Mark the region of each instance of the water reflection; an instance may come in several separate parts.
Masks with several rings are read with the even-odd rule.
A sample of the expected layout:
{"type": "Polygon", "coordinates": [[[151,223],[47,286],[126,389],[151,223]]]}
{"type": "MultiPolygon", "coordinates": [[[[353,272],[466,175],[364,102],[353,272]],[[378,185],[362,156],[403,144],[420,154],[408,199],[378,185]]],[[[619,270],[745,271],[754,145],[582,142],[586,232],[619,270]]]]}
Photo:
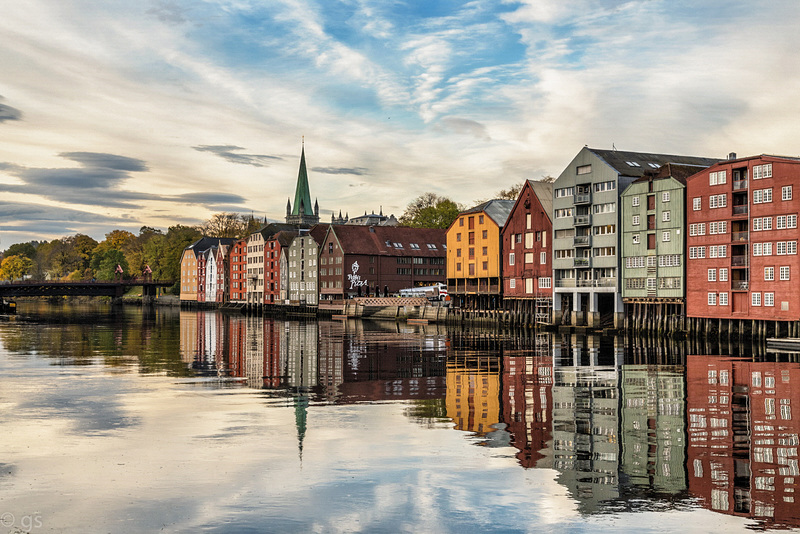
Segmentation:
{"type": "MultiPolygon", "coordinates": [[[[100,365],[114,371],[199,377],[204,382],[257,389],[258,398],[290,408],[295,454],[302,462],[315,427],[314,410],[351,404],[402,403],[402,415],[420,427],[461,433],[468,442],[514,461],[518,472],[548,472],[583,517],[614,513],[707,509],[715,514],[747,519],[753,528],[800,528],[800,509],[794,501],[800,474],[798,470],[800,379],[799,355],[767,352],[763,345],[726,340],[719,344],[695,340],[677,342],[662,338],[599,337],[495,330],[450,330],[441,326],[352,321],[287,321],[212,312],[114,311],[109,316],[66,314],[51,323],[46,309],[0,330],[5,351],[20,358],[42,353],[58,366],[100,365]]],[[[97,399],[56,398],[62,410],[96,423],[76,427],[81,433],[94,433],[137,423],[101,396],[102,383],[88,389],[97,399]]],[[[43,410],[53,399],[43,398],[24,408],[43,410]]]]}

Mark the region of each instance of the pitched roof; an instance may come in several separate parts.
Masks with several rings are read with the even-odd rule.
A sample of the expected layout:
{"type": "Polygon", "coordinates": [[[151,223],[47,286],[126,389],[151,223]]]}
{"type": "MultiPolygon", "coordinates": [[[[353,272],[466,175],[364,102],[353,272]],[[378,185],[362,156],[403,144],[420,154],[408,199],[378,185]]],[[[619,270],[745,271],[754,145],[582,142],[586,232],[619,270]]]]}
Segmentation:
{"type": "Polygon", "coordinates": [[[298,225],[285,223],[269,223],[257,231],[261,234],[265,241],[273,237],[277,233],[283,231],[290,231],[298,229],[298,225]]]}
{"type": "Polygon", "coordinates": [[[196,256],[208,250],[212,247],[216,247],[220,245],[231,245],[238,240],[235,238],[226,238],[210,237],[204,236],[186,247],[184,250],[192,250],[196,256]]]}
{"type": "Polygon", "coordinates": [[[553,204],[553,183],[540,181],[528,180],[528,182],[543,208],[545,214],[552,220],[553,204]]]}
{"type": "Polygon", "coordinates": [[[286,247],[290,245],[293,238],[299,234],[298,230],[283,230],[273,235],[271,239],[275,240],[279,243],[281,247],[286,247]]]}
{"type": "Polygon", "coordinates": [[[647,171],[643,177],[636,179],[633,183],[648,181],[652,179],[660,179],[673,178],[683,185],[686,185],[686,178],[708,167],[693,165],[685,165],[672,163],[668,163],[656,169],[652,169],[651,171],[647,171]]]}
{"type": "Polygon", "coordinates": [[[436,257],[444,255],[446,251],[446,231],[442,229],[416,228],[405,227],[345,225],[332,225],[329,231],[335,235],[342,249],[345,254],[360,254],[367,255],[436,257]]]}
{"type": "Polygon", "coordinates": [[[462,214],[485,212],[501,229],[504,226],[515,203],[515,200],[497,199],[493,199],[478,205],[461,213],[462,214]]]}
{"type": "Polygon", "coordinates": [[[705,168],[719,162],[720,158],[712,158],[689,156],[658,154],[587,148],[588,150],[604,161],[622,176],[640,177],[644,175],[645,171],[660,167],[668,163],[699,166],[705,168]]]}

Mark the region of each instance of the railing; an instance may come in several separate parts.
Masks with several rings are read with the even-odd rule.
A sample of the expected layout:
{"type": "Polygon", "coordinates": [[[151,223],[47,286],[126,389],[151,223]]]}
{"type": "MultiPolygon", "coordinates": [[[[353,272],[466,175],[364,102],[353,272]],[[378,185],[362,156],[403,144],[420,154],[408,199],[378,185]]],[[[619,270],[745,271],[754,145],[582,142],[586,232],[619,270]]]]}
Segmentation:
{"type": "Polygon", "coordinates": [[[589,236],[575,236],[573,240],[573,245],[576,246],[590,246],[591,237],[589,236]]]}
{"type": "Polygon", "coordinates": [[[612,287],[616,286],[617,278],[603,278],[595,280],[587,280],[570,278],[568,279],[560,279],[555,280],[555,287],[612,287]]]}
{"type": "Polygon", "coordinates": [[[746,215],[748,212],[748,206],[746,205],[734,205],[733,208],[733,214],[736,215],[746,215]]]}
{"type": "Polygon", "coordinates": [[[731,265],[735,267],[740,267],[748,265],[748,255],[737,255],[731,257],[731,265]]]}
{"type": "Polygon", "coordinates": [[[574,218],[574,225],[578,226],[579,225],[590,225],[591,223],[591,217],[590,213],[585,215],[575,215],[574,218]]]}
{"type": "Polygon", "coordinates": [[[737,290],[744,291],[748,290],[748,281],[744,280],[735,280],[733,281],[732,282],[731,289],[733,290],[737,290]]]}
{"type": "Polygon", "coordinates": [[[591,263],[590,258],[584,258],[574,258],[573,266],[576,267],[590,267],[591,263]]]}
{"type": "Polygon", "coordinates": [[[748,185],[747,184],[747,180],[745,179],[743,180],[734,180],[733,183],[733,190],[738,190],[747,189],[748,185]]]}
{"type": "Polygon", "coordinates": [[[591,203],[591,194],[586,193],[588,194],[576,194],[574,197],[574,204],[587,204],[591,203]]]}
{"type": "Polygon", "coordinates": [[[739,232],[732,232],[732,240],[735,241],[747,241],[749,238],[749,231],[741,231],[739,232]]]}

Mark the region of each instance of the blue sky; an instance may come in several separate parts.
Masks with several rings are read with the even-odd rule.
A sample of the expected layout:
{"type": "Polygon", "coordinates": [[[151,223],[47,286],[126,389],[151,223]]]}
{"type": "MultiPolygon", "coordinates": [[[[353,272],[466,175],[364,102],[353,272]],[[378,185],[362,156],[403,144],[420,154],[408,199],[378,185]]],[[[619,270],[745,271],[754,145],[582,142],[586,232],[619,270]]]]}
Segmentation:
{"type": "Polygon", "coordinates": [[[798,155],[800,33],[795,30],[800,7],[797,1],[728,2],[544,0],[455,2],[250,0],[202,1],[29,0],[4,5],[0,36],[0,250],[16,242],[85,233],[99,239],[110,230],[200,223],[219,211],[233,211],[281,220],[294,189],[301,143],[304,136],[312,197],[318,198],[323,221],[339,210],[354,215],[373,210],[400,215],[409,201],[429,190],[469,205],[521,180],[559,174],[582,146],[715,157],[764,153],[798,155]]]}

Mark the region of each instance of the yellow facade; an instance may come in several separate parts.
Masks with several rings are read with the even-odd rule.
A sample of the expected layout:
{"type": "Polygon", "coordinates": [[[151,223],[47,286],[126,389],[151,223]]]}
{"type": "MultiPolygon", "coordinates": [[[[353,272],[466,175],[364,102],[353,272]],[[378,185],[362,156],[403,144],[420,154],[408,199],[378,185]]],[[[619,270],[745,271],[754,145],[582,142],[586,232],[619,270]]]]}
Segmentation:
{"type": "Polygon", "coordinates": [[[501,229],[492,218],[482,212],[460,214],[447,231],[447,279],[462,279],[499,278],[501,274],[501,256],[500,252],[501,242],[501,229]]]}
{"type": "Polygon", "coordinates": [[[456,429],[475,433],[483,436],[495,430],[494,425],[500,422],[500,377],[498,372],[485,371],[474,369],[448,367],[446,375],[446,409],[447,417],[453,420],[456,429]]]}
{"type": "Polygon", "coordinates": [[[197,291],[198,287],[197,270],[197,259],[194,250],[184,250],[181,260],[181,280],[180,299],[183,301],[197,301],[197,291]]]}

